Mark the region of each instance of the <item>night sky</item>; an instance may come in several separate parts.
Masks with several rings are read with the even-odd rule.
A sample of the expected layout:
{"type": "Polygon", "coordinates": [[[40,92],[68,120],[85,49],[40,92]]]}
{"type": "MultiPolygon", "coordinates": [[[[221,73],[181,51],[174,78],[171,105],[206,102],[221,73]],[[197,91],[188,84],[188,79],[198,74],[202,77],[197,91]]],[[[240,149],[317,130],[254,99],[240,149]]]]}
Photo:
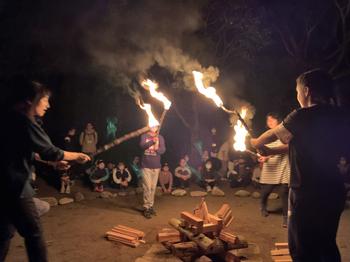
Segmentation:
{"type": "MultiPolygon", "coordinates": [[[[237,108],[248,104],[256,110],[252,123],[256,135],[264,129],[264,118],[267,112],[276,111],[284,116],[297,106],[295,95],[295,78],[302,72],[308,69],[320,67],[330,72],[335,79],[340,89],[349,93],[350,58],[349,53],[350,35],[349,31],[350,1],[320,0],[301,1],[215,0],[202,1],[198,0],[189,1],[93,0],[55,1],[43,0],[39,1],[0,1],[0,78],[5,79],[16,74],[24,74],[44,82],[55,91],[51,100],[52,108],[44,120],[44,127],[57,144],[70,126],[81,130],[88,121],[94,123],[101,138],[101,145],[105,142],[106,117],[118,117],[118,136],[144,126],[146,122],[146,115],[136,106],[131,90],[139,90],[144,100],[151,103],[157,116],[161,114],[161,104],[149,97],[139,84],[140,76],[147,76],[159,82],[160,88],[173,102],[177,110],[171,109],[166,118],[162,131],[169,149],[166,157],[171,161],[188,152],[191,136],[205,137],[211,127],[216,126],[223,138],[231,133],[229,117],[208,100],[195,92],[190,73],[194,69],[206,72],[206,81],[216,87],[228,108],[237,108]],[[178,113],[189,123],[199,122],[197,126],[186,127],[178,113]]],[[[111,151],[106,158],[129,158],[138,151],[136,138],[111,151]]],[[[10,91],[3,87],[2,103],[10,91]]]]}

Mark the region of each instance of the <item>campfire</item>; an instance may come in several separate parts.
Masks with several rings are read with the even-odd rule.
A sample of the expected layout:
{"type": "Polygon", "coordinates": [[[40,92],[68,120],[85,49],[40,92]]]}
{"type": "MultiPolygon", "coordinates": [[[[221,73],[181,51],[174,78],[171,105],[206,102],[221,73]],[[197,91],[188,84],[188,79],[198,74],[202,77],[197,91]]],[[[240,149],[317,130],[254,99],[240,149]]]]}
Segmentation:
{"type": "Polygon", "coordinates": [[[196,258],[205,255],[211,256],[213,255],[222,257],[227,261],[239,261],[239,258],[235,256],[233,250],[247,248],[248,246],[247,242],[242,240],[233,232],[227,228],[232,222],[234,218],[230,206],[227,204],[223,204],[221,208],[214,214],[209,213],[204,197],[198,207],[192,212],[183,211],[180,215],[181,219],[174,218],[170,219],[169,224],[173,227],[162,229],[157,236],[157,241],[160,242],[176,256],[185,261],[192,261],[196,258]]]}

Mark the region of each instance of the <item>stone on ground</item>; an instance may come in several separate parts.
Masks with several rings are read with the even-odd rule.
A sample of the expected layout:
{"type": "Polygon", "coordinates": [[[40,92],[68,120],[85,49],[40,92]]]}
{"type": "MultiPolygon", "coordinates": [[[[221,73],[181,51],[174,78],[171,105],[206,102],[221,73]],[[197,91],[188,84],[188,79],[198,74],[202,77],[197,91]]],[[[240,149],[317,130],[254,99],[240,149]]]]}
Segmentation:
{"type": "Polygon", "coordinates": [[[217,187],[214,187],[212,191],[211,192],[212,195],[215,196],[225,196],[225,195],[224,191],[223,191],[217,187]]]}
{"type": "Polygon", "coordinates": [[[175,189],[171,194],[174,196],[185,196],[187,194],[186,190],[182,189],[175,189]]]}
{"type": "Polygon", "coordinates": [[[103,191],[102,193],[101,191],[100,198],[112,198],[116,196],[116,195],[111,192],[107,191],[103,191]]]}
{"type": "Polygon", "coordinates": [[[62,198],[58,201],[60,205],[64,205],[67,204],[75,202],[74,201],[74,199],[72,198],[71,198],[66,197],[62,198]]]}
{"type": "Polygon", "coordinates": [[[248,191],[244,190],[238,190],[235,194],[235,196],[240,197],[248,197],[252,194],[248,191]]]}
{"type": "Polygon", "coordinates": [[[52,207],[53,206],[57,206],[58,204],[58,202],[56,198],[54,197],[43,197],[39,199],[46,202],[52,207]]]}

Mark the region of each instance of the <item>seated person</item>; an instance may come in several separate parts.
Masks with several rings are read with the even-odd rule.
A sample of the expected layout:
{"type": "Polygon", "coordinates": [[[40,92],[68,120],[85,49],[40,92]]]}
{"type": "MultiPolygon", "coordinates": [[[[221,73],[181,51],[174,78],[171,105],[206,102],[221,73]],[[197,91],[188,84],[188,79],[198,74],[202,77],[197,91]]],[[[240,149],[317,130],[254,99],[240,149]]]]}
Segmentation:
{"type": "Polygon", "coordinates": [[[213,166],[212,160],[208,159],[204,164],[203,168],[201,170],[202,181],[205,188],[206,188],[207,192],[211,192],[214,188],[217,188],[220,177],[218,172],[213,166]]]}
{"type": "Polygon", "coordinates": [[[105,164],[103,160],[97,160],[94,166],[93,166],[86,171],[93,186],[93,190],[96,192],[104,192],[103,183],[109,179],[109,172],[107,168],[106,169],[105,164]]]}
{"type": "Polygon", "coordinates": [[[115,184],[118,185],[121,190],[124,191],[128,188],[130,182],[132,177],[128,169],[126,168],[124,163],[123,162],[119,162],[117,166],[117,168],[113,169],[112,177],[115,184]]]}
{"type": "Polygon", "coordinates": [[[234,171],[229,178],[230,182],[230,186],[233,188],[236,187],[240,187],[249,185],[251,181],[251,169],[247,164],[245,159],[243,158],[238,158],[240,159],[234,161],[234,171]]]}
{"type": "Polygon", "coordinates": [[[160,184],[164,193],[171,193],[172,191],[173,180],[173,176],[171,172],[169,171],[169,167],[167,163],[165,163],[162,168],[161,173],[160,171],[159,182],[160,184]]]}
{"type": "Polygon", "coordinates": [[[191,172],[189,168],[187,166],[186,160],[182,158],[179,162],[179,166],[175,169],[175,176],[177,177],[178,181],[180,187],[184,189],[189,187],[189,181],[191,177],[191,172]]]}

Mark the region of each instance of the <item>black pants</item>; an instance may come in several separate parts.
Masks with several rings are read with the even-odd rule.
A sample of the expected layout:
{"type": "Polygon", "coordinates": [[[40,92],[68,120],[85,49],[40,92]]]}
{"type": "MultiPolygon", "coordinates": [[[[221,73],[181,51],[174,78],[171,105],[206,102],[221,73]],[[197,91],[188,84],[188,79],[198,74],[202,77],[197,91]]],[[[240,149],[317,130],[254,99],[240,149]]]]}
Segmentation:
{"type": "Polygon", "coordinates": [[[6,203],[0,202],[1,213],[0,216],[0,262],[4,261],[9,249],[11,239],[14,235],[16,229],[24,239],[28,257],[30,262],[41,262],[48,261],[46,248],[39,216],[32,198],[22,198],[13,200],[5,199],[6,203]]]}
{"type": "Polygon", "coordinates": [[[291,215],[289,219],[288,232],[288,238],[290,253],[294,262],[340,262],[341,260],[339,251],[336,242],[336,236],[340,217],[344,208],[345,200],[345,194],[342,190],[335,192],[318,194],[307,192],[307,193],[292,189],[290,191],[290,205],[291,215]]]}
{"type": "Polygon", "coordinates": [[[288,184],[261,184],[261,208],[262,210],[266,210],[268,197],[277,186],[278,188],[278,192],[280,199],[281,197],[282,204],[282,208],[283,216],[287,217],[288,213],[288,197],[289,191],[288,184]]]}
{"type": "Polygon", "coordinates": [[[188,188],[190,183],[190,180],[188,179],[186,180],[179,178],[178,182],[180,187],[183,188],[188,188]]]}

